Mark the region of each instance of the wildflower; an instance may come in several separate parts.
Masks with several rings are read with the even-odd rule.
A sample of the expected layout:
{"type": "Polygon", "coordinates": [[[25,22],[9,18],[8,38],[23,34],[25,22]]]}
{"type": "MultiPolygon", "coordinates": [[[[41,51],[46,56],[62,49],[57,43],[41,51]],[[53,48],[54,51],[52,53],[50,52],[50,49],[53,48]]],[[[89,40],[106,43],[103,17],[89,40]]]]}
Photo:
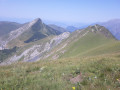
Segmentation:
{"type": "Polygon", "coordinates": [[[118,79],[117,80],[120,84],[120,79],[118,79]]]}
{"type": "Polygon", "coordinates": [[[73,90],[75,90],[75,87],[72,87],[73,90]]]}
{"type": "Polygon", "coordinates": [[[120,82],[120,79],[117,79],[118,82],[120,82]]]}

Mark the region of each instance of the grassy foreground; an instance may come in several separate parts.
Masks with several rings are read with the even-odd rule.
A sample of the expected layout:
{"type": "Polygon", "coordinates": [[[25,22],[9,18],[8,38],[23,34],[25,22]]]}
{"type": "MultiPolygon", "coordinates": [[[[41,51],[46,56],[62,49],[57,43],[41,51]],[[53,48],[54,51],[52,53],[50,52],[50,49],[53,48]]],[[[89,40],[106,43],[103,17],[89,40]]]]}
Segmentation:
{"type": "Polygon", "coordinates": [[[120,53],[118,52],[116,53],[103,55],[87,57],[80,58],[80,57],[73,58],[69,58],[61,59],[54,61],[42,61],[31,63],[18,63],[6,66],[0,66],[0,89],[3,90],[73,90],[72,87],[76,87],[76,90],[120,90],[120,53]],[[76,84],[74,84],[70,82],[70,78],[78,76],[81,71],[83,81],[76,84]]]}

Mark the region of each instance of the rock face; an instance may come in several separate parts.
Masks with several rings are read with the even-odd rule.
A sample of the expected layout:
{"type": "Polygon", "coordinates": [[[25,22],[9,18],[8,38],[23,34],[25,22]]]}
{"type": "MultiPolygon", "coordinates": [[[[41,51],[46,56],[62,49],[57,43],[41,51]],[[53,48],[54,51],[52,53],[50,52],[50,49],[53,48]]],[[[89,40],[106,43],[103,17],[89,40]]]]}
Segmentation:
{"type": "Polygon", "coordinates": [[[58,45],[64,40],[68,38],[70,34],[69,32],[66,32],[62,34],[54,37],[54,38],[47,42],[40,44],[34,45],[27,49],[19,55],[16,54],[10,58],[5,62],[2,64],[9,64],[22,59],[23,61],[30,62],[37,61],[38,60],[47,58],[46,55],[48,55],[49,52],[58,45]]]}

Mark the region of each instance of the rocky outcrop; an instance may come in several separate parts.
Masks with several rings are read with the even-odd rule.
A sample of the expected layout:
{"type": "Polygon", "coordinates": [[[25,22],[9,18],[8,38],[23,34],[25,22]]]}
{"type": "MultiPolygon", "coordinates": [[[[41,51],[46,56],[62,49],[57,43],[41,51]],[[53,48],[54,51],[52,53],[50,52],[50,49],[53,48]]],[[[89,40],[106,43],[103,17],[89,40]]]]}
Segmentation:
{"type": "Polygon", "coordinates": [[[54,38],[47,42],[40,44],[34,45],[27,49],[19,55],[16,54],[8,59],[6,62],[5,62],[1,64],[8,64],[21,60],[27,62],[31,62],[36,61],[47,58],[46,56],[48,55],[49,57],[50,55],[47,54],[58,45],[64,40],[68,38],[70,34],[69,32],[66,32],[62,34],[54,37],[54,38]]]}

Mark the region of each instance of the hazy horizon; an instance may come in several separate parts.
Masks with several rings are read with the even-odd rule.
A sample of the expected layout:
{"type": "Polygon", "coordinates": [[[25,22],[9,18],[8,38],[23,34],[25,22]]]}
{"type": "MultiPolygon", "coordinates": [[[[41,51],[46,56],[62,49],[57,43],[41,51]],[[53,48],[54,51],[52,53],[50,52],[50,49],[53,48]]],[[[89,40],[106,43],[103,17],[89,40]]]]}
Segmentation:
{"type": "Polygon", "coordinates": [[[0,0],[0,10],[1,12],[0,17],[0,21],[15,21],[21,23],[27,22],[32,20],[36,18],[40,18],[44,21],[49,22],[59,22],[69,24],[80,23],[84,24],[87,23],[102,22],[114,19],[119,19],[120,17],[120,12],[117,12],[120,10],[120,6],[119,5],[120,1],[118,0],[99,0],[101,1],[95,0],[58,0],[37,0],[16,0],[0,0]]]}

